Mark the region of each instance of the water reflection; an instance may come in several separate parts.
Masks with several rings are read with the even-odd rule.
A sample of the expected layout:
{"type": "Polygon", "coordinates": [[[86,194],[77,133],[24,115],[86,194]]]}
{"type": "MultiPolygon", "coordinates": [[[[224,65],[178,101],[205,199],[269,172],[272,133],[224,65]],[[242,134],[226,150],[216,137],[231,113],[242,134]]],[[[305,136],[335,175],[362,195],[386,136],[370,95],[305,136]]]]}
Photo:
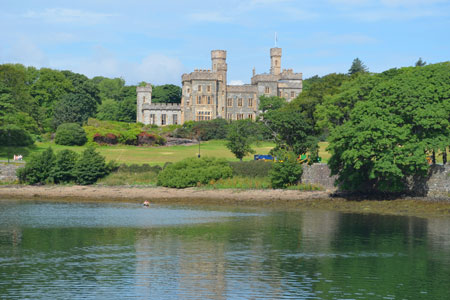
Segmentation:
{"type": "Polygon", "coordinates": [[[328,211],[233,211],[212,207],[202,208],[161,206],[146,210],[136,205],[124,204],[89,204],[0,202],[0,294],[7,299],[63,299],[133,299],[137,298],[170,299],[231,299],[235,298],[262,299],[445,299],[450,271],[450,219],[427,219],[373,215],[345,214],[328,211]]]}

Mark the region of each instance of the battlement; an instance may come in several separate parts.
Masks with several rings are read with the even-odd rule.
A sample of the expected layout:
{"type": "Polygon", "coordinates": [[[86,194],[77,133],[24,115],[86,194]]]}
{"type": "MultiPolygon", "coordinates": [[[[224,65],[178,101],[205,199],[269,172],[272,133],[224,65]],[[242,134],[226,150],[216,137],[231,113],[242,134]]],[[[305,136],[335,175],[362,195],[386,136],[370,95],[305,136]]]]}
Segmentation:
{"type": "Polygon", "coordinates": [[[211,59],[221,59],[226,60],[227,52],[224,50],[212,50],[211,53],[211,59]]]}
{"type": "Polygon", "coordinates": [[[181,104],[179,103],[146,103],[142,105],[142,110],[169,110],[173,111],[177,110],[181,110],[181,104]]]}
{"type": "Polygon", "coordinates": [[[152,88],[151,84],[147,84],[144,86],[138,86],[136,89],[136,90],[138,93],[141,92],[152,92],[152,88]]]}
{"type": "Polygon", "coordinates": [[[209,70],[194,70],[194,72],[187,74],[183,74],[182,77],[182,82],[190,81],[195,80],[218,80],[218,74],[209,70]]]}
{"type": "Polygon", "coordinates": [[[270,55],[273,56],[281,56],[282,54],[282,49],[280,48],[271,48],[270,51],[270,55]]]}
{"type": "Polygon", "coordinates": [[[279,76],[278,75],[268,74],[257,74],[251,78],[251,84],[256,84],[259,82],[275,82],[279,80],[279,76]]]}
{"type": "Polygon", "coordinates": [[[284,69],[280,75],[280,79],[283,80],[302,80],[302,73],[294,73],[293,69],[284,69]]]}
{"type": "Polygon", "coordinates": [[[234,93],[232,92],[241,93],[257,93],[258,91],[257,86],[248,84],[244,85],[227,85],[227,92],[234,93]]]}

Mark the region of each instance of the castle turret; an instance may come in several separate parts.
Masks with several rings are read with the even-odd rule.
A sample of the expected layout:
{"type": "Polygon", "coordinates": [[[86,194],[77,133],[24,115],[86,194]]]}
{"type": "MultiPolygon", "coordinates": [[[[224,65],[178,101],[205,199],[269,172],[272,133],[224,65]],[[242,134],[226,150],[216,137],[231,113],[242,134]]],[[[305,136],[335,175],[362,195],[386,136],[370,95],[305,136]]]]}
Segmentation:
{"type": "Polygon", "coordinates": [[[152,104],[151,103],[152,92],[152,88],[151,84],[147,84],[144,86],[139,86],[136,88],[137,96],[137,122],[144,123],[143,108],[144,103],[152,104]]]}
{"type": "Polygon", "coordinates": [[[271,63],[271,74],[275,75],[279,75],[281,72],[281,63],[282,49],[280,48],[272,48],[270,49],[271,63]]]}
{"type": "Polygon", "coordinates": [[[226,51],[224,50],[212,50],[211,53],[212,67],[212,71],[215,72],[227,72],[226,55],[226,51]]]}

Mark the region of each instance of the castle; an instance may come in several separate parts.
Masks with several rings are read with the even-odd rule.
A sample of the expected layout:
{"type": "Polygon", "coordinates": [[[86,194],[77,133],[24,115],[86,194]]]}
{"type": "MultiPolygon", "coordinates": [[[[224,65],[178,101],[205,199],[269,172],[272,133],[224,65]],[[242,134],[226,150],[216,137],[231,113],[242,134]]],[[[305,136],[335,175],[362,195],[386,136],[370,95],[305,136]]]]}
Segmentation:
{"type": "Polygon", "coordinates": [[[227,85],[227,74],[226,51],[222,50],[211,50],[212,70],[195,70],[191,73],[182,75],[182,95],[181,104],[173,104],[151,103],[152,89],[150,83],[143,87],[137,87],[137,121],[146,124],[155,124],[159,126],[174,124],[182,124],[187,121],[199,121],[220,118],[231,120],[250,119],[254,120],[259,112],[259,95],[284,97],[288,101],[294,99],[302,90],[302,73],[294,73],[292,69],[285,69],[281,71],[281,64],[282,48],[270,48],[271,66],[270,73],[256,74],[254,69],[251,84],[237,85],[227,85]]]}

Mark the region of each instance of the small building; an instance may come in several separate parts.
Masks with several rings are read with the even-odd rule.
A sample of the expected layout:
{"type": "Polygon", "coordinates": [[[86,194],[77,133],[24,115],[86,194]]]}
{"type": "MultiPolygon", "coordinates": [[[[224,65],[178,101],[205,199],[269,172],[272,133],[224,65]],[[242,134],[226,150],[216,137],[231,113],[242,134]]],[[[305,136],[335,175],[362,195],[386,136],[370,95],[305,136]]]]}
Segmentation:
{"type": "Polygon", "coordinates": [[[181,108],[180,104],[174,103],[152,103],[152,87],[149,83],[145,86],[141,86],[136,88],[137,94],[137,122],[145,124],[154,124],[160,126],[176,124],[180,124],[181,116],[181,108]]]}

